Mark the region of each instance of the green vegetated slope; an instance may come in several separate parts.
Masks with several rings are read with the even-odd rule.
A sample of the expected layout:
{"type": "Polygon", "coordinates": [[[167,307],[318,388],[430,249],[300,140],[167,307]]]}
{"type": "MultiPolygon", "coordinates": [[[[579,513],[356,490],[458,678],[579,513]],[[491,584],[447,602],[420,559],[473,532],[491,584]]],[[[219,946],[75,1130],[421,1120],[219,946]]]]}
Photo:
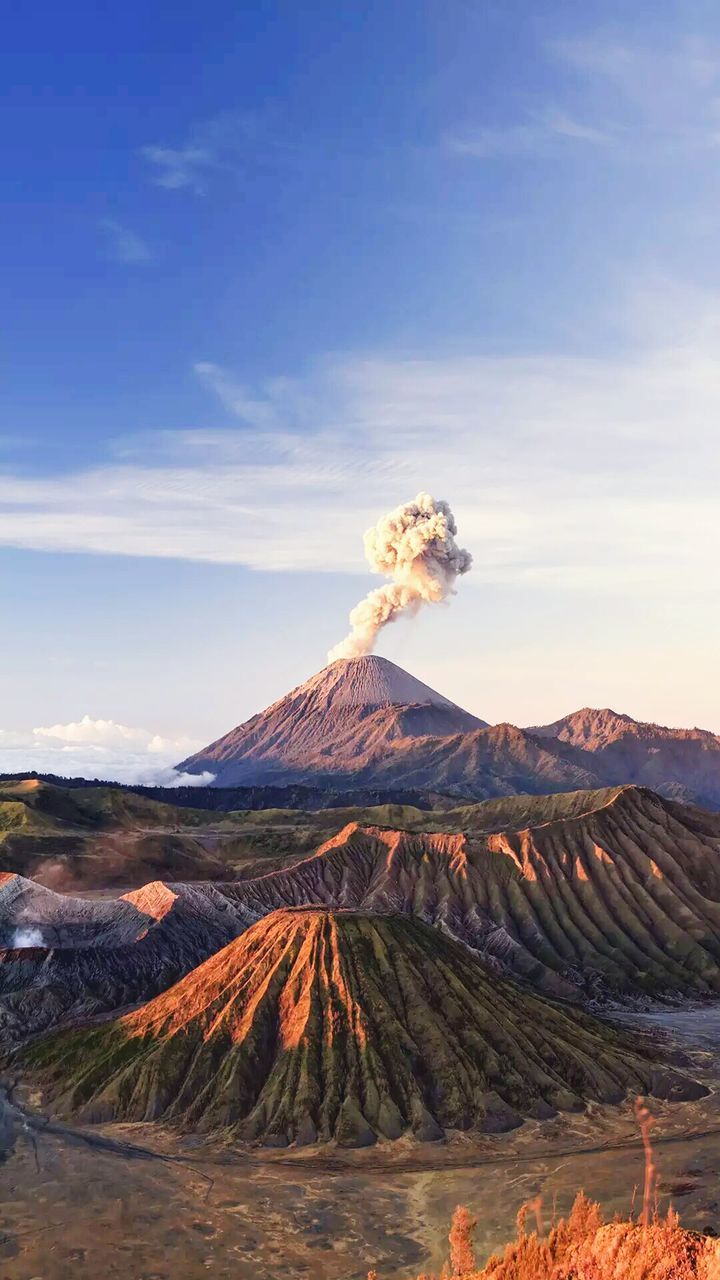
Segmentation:
{"type": "Polygon", "coordinates": [[[150,879],[189,880],[221,880],[245,879],[293,865],[314,852],[319,844],[352,822],[418,831],[490,831],[592,808],[601,793],[574,793],[549,797],[519,796],[431,812],[400,804],[348,807],[309,812],[275,809],[215,812],[168,805],[117,787],[63,788],[34,779],[0,783],[0,870],[17,872],[60,891],[139,886],[150,879]]]}
{"type": "Polygon", "coordinates": [[[25,1049],[24,1062],[43,1072],[58,1110],[89,1121],[165,1119],[191,1129],[228,1131],[236,1138],[278,1145],[334,1140],[352,1147],[410,1132],[423,1139],[439,1139],[447,1128],[499,1131],[517,1126],[524,1117],[548,1117],[559,1109],[577,1110],[589,1099],[617,1103],[629,1091],[674,1098],[701,1096],[704,1089],[636,1052],[629,1039],[576,1011],[571,1014],[493,975],[461,945],[415,919],[314,908],[275,911],[162,995],[110,1025],[61,1033],[25,1049]]]}
{"type": "Polygon", "coordinates": [[[25,811],[25,825],[29,829],[37,822],[38,830],[75,828],[79,830],[89,827],[95,829],[103,826],[110,828],[146,826],[163,828],[181,824],[187,827],[204,826],[213,822],[213,815],[204,811],[178,807],[160,802],[121,788],[106,786],[66,788],[30,778],[0,784],[0,830],[6,829],[5,814],[21,808],[25,811]]]}
{"type": "Polygon", "coordinates": [[[16,872],[62,891],[137,885],[151,878],[218,879],[228,875],[228,865],[218,850],[226,816],[174,807],[115,787],[64,788],[32,779],[0,784],[0,871],[16,872]]]}
{"type": "Polygon", "coordinates": [[[314,812],[274,809],[260,811],[238,810],[228,813],[228,819],[240,823],[251,823],[258,828],[284,826],[310,827],[317,830],[337,830],[351,822],[421,831],[451,832],[461,830],[487,832],[542,823],[588,812],[612,801],[623,788],[613,787],[592,791],[579,791],[540,796],[522,794],[434,810],[419,809],[413,806],[394,803],[336,808],[314,812]]]}

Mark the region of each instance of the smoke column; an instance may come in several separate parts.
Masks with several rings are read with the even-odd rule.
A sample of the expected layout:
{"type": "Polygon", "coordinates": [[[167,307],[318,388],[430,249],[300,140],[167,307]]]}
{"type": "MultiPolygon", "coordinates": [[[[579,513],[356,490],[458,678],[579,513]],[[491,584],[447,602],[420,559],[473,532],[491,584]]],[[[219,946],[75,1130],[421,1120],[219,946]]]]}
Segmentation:
{"type": "Polygon", "coordinates": [[[389,578],[391,582],[370,592],[350,613],[350,634],[328,654],[329,661],[359,657],[372,652],[379,630],[402,615],[413,616],[424,603],[439,603],[453,594],[456,578],[471,569],[471,554],[456,544],[457,526],[448,502],[433,499],[428,493],[420,493],[413,501],[400,506],[379,520],[364,536],[365,555],[372,569],[389,578]]]}

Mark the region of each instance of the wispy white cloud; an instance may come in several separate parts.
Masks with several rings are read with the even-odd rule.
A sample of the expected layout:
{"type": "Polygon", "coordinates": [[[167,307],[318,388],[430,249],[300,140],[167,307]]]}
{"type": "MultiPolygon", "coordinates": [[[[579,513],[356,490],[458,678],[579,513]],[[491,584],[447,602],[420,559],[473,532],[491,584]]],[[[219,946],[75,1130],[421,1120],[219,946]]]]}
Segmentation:
{"type": "Polygon", "coordinates": [[[239,421],[223,430],[165,433],[127,447],[122,460],[49,477],[0,472],[0,545],[46,550],[162,557],[241,565],[260,570],[364,572],[360,534],[380,512],[424,487],[453,501],[465,541],[476,555],[474,581],[554,585],[572,589],[644,584],[649,589],[704,590],[718,552],[715,485],[719,452],[714,424],[720,414],[720,301],[658,287],[630,312],[635,329],[630,353],[591,360],[551,354],[528,357],[335,357],[319,363],[304,376],[249,388],[216,365],[201,364],[199,372],[239,421]]]}
{"type": "Polygon", "coordinates": [[[126,726],[111,719],[95,719],[86,714],[80,720],[24,731],[0,731],[0,772],[35,771],[69,777],[74,776],[133,784],[168,786],[201,785],[212,780],[212,773],[195,776],[176,772],[174,764],[200,747],[201,743],[185,737],[166,738],[142,728],[126,726]]]}
{"type": "Polygon", "coordinates": [[[444,139],[446,149],[454,153],[483,159],[506,155],[533,154],[553,154],[567,144],[601,146],[610,146],[615,138],[609,130],[590,125],[562,110],[549,108],[521,122],[501,127],[473,127],[448,133],[444,139]]]}
{"type": "Polygon", "coordinates": [[[690,36],[661,44],[650,37],[641,41],[634,37],[599,32],[591,39],[557,41],[551,47],[551,53],[575,75],[578,88],[587,103],[603,104],[613,117],[622,121],[624,141],[628,147],[642,147],[651,154],[715,147],[718,143],[720,119],[720,43],[690,36]]]}
{"type": "Polygon", "coordinates": [[[179,145],[152,144],[141,147],[141,154],[150,165],[154,184],[169,190],[187,190],[203,196],[211,179],[221,174],[243,174],[288,160],[289,150],[277,135],[266,113],[226,111],[193,126],[179,145]]]}
{"type": "Polygon", "coordinates": [[[559,39],[547,44],[547,55],[568,74],[564,95],[556,84],[554,92],[563,99],[539,108],[535,107],[502,125],[475,122],[449,132],[444,139],[446,148],[456,154],[485,159],[506,155],[555,156],[570,143],[612,148],[624,154],[642,149],[646,158],[719,146],[720,142],[720,43],[691,37],[661,45],[649,38],[643,41],[626,33],[600,31],[582,39],[559,39]]]}
{"type": "Polygon", "coordinates": [[[131,264],[148,262],[153,256],[148,245],[140,236],[114,219],[110,218],[103,218],[100,222],[101,230],[105,233],[108,255],[117,261],[131,264]]]}
{"type": "Polygon", "coordinates": [[[607,145],[615,141],[613,134],[607,129],[594,127],[575,118],[566,112],[556,109],[550,109],[544,115],[544,126],[548,133],[560,138],[598,145],[607,145]]]}
{"type": "Polygon", "coordinates": [[[281,394],[281,388],[278,381],[263,397],[254,396],[244,384],[220,366],[211,362],[203,361],[194,363],[194,371],[218,397],[229,411],[242,420],[259,428],[281,428],[283,419],[282,411],[277,402],[281,394]]]}
{"type": "Polygon", "coordinates": [[[171,190],[189,189],[198,194],[204,194],[207,171],[215,167],[216,157],[205,148],[189,146],[177,148],[155,145],[149,145],[142,148],[142,154],[149,163],[154,166],[153,180],[156,185],[171,190]]]}
{"type": "Polygon", "coordinates": [[[690,36],[661,45],[654,41],[651,34],[641,41],[621,34],[610,35],[598,31],[592,38],[556,40],[549,48],[557,57],[582,74],[602,77],[629,98],[636,99],[659,110],[672,98],[715,91],[720,83],[720,42],[712,42],[704,38],[690,36]]]}

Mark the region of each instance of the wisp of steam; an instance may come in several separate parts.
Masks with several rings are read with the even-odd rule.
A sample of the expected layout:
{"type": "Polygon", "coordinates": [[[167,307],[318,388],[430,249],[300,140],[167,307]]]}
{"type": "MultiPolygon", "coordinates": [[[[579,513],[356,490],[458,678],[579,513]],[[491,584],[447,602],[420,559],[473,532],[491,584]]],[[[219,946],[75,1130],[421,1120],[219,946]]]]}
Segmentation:
{"type": "Polygon", "coordinates": [[[40,947],[44,947],[44,940],[43,935],[40,929],[33,927],[16,928],[13,938],[12,945],[12,949],[23,949],[40,947]]]}
{"type": "Polygon", "coordinates": [[[351,629],[347,637],[329,652],[329,661],[359,657],[372,652],[379,630],[402,615],[413,616],[424,603],[440,603],[453,594],[456,578],[471,569],[472,556],[456,544],[457,526],[448,502],[435,499],[426,493],[420,493],[414,500],[400,506],[380,519],[364,536],[365,554],[372,569],[389,578],[391,582],[370,592],[352,611],[349,618],[351,629]]]}

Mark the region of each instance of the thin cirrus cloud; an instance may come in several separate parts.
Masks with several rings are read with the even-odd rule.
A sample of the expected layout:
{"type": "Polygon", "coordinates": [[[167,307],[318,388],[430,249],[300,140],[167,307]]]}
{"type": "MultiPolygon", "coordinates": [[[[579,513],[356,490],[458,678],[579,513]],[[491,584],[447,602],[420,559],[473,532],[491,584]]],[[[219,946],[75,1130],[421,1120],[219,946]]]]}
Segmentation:
{"type": "Polygon", "coordinates": [[[16,731],[0,730],[0,772],[12,773],[31,770],[66,777],[79,776],[123,783],[175,787],[185,785],[203,785],[212,780],[212,774],[191,775],[175,770],[174,765],[202,745],[187,737],[167,738],[142,728],[126,726],[111,719],[95,719],[86,714],[80,720],[16,731]]]}
{"type": "Polygon", "coordinates": [[[121,454],[100,465],[58,475],[0,474],[0,545],[51,551],[171,558],[289,572],[364,572],[361,532],[384,510],[425,487],[452,500],[466,541],[476,554],[473,581],[580,590],[673,589],[705,591],[718,553],[714,481],[719,459],[714,423],[720,413],[720,368],[715,357],[720,330],[720,300],[673,293],[663,286],[630,313],[639,333],[627,352],[590,359],[564,355],[439,357],[344,356],[321,361],[299,378],[284,378],[253,388],[211,362],[200,363],[197,374],[219,398],[231,420],[225,429],[170,432],[128,441],[121,454]]]}
{"type": "Polygon", "coordinates": [[[647,158],[717,147],[720,143],[720,45],[704,39],[685,37],[663,46],[596,32],[591,38],[555,40],[546,45],[548,59],[567,74],[565,101],[526,112],[522,117],[498,125],[474,124],[447,132],[443,141],[448,152],[480,159],[518,155],[554,156],[570,144],[620,149],[623,153],[642,147],[647,158]]]}
{"type": "Polygon", "coordinates": [[[109,218],[100,219],[100,228],[104,234],[108,256],[117,261],[130,264],[136,264],[148,262],[153,256],[148,245],[138,234],[114,219],[109,218]]]}
{"type": "Polygon", "coordinates": [[[611,146],[615,139],[611,131],[592,126],[561,110],[549,109],[543,113],[529,118],[524,122],[496,128],[482,127],[447,133],[444,139],[445,148],[452,153],[478,158],[491,158],[496,156],[550,153],[567,144],[583,144],[595,146],[611,146]]]}
{"type": "Polygon", "coordinates": [[[178,148],[155,145],[149,145],[142,148],[142,153],[146,160],[154,167],[153,180],[156,185],[171,190],[189,189],[197,194],[204,194],[207,171],[216,167],[216,157],[208,149],[190,146],[178,148]]]}
{"type": "Polygon", "coordinates": [[[553,46],[553,52],[596,98],[605,97],[622,116],[628,145],[641,145],[647,157],[691,155],[720,145],[720,44],[700,38],[686,37],[662,46],[609,39],[561,41],[553,46]]]}
{"type": "Polygon", "coordinates": [[[643,103],[647,109],[658,113],[673,110],[679,98],[687,99],[688,94],[700,99],[716,90],[720,76],[720,44],[700,37],[683,37],[660,46],[649,41],[634,42],[630,39],[595,34],[592,38],[558,40],[550,44],[548,51],[579,74],[604,80],[615,90],[620,90],[625,97],[643,103]]]}

